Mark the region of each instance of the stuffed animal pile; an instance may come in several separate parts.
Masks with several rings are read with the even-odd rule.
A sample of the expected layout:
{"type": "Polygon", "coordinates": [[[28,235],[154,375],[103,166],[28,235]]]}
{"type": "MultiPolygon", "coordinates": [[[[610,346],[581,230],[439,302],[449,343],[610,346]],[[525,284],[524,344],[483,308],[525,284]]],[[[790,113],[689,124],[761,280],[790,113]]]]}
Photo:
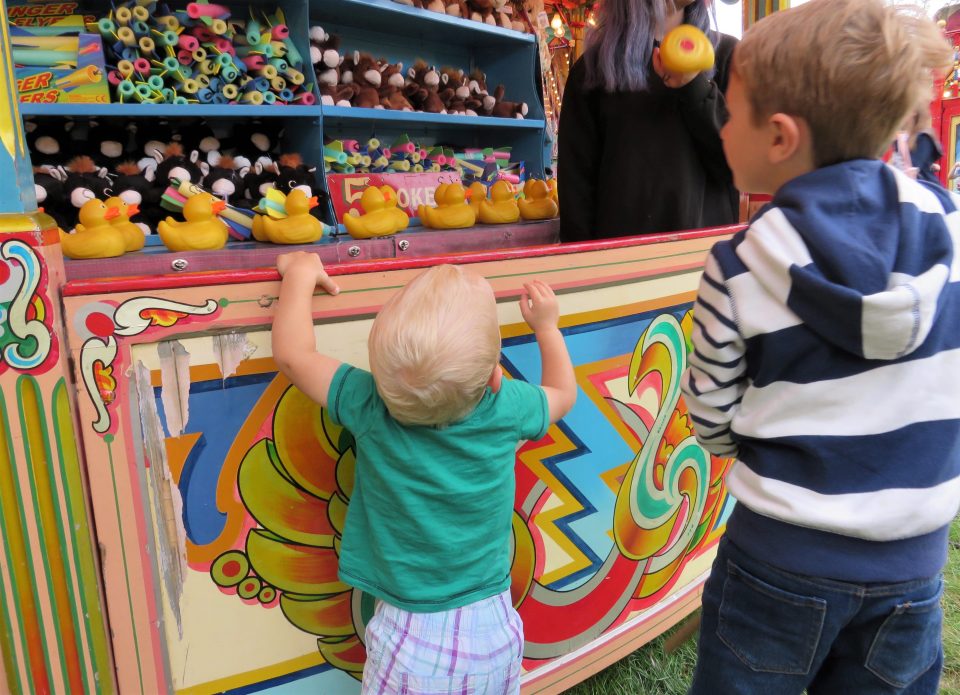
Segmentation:
{"type": "Polygon", "coordinates": [[[280,145],[283,131],[280,119],[245,120],[226,132],[216,133],[204,122],[189,122],[177,131],[164,121],[151,121],[148,128],[131,123],[126,127],[106,127],[94,121],[78,126],[71,122],[54,124],[43,119],[27,122],[27,140],[33,162],[35,187],[38,203],[66,231],[76,226],[80,208],[89,200],[116,196],[139,209],[134,220],[147,233],[153,233],[165,215],[162,198],[172,179],[201,186],[234,207],[253,209],[271,188],[287,194],[296,189],[302,190],[308,200],[317,196],[319,204],[310,211],[321,220],[328,200],[316,176],[316,168],[304,163],[299,155],[291,153],[281,154],[280,145]]]}
{"type": "Polygon", "coordinates": [[[358,51],[345,55],[341,50],[339,36],[328,34],[320,25],[310,29],[311,56],[318,82],[322,103],[327,106],[385,109],[474,116],[486,116],[521,119],[528,115],[527,103],[507,101],[504,85],[497,86],[492,93],[488,90],[485,73],[477,69],[467,75],[464,70],[451,67],[437,67],[420,60],[405,70],[403,63],[395,63],[358,51]]]}
{"type": "Polygon", "coordinates": [[[397,3],[449,15],[486,23],[490,25],[523,32],[531,33],[529,26],[524,20],[524,13],[519,5],[511,0],[393,0],[397,3]]]}

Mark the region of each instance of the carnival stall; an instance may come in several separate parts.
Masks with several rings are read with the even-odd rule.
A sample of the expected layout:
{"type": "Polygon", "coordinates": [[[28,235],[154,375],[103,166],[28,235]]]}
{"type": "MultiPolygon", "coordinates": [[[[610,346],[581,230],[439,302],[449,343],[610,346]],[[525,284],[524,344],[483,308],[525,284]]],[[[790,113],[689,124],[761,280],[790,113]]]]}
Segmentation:
{"type": "Polygon", "coordinates": [[[354,439],[279,374],[270,354],[270,329],[280,286],[274,258],[292,247],[318,252],[343,289],[337,298],[317,293],[313,305],[317,342],[341,360],[366,368],[366,338],[375,312],[420,269],[438,263],[471,264],[496,290],[503,343],[502,365],[507,378],[539,380],[537,346],[516,305],[524,281],[545,278],[560,296],[562,329],[576,369],[580,395],[573,411],[542,438],[517,450],[511,589],[525,632],[523,693],[559,693],[649,641],[694,611],[732,503],[722,483],[729,461],[710,457],[696,442],[679,388],[692,328],[691,309],[706,252],[735,227],[558,246],[555,191],[543,178],[550,154],[541,85],[541,39],[519,5],[492,18],[455,17],[386,0],[291,0],[277,8],[192,3],[164,16],[148,4],[85,7],[26,4],[0,34],[0,350],[0,690],[13,693],[359,693],[372,600],[336,577],[339,542],[353,490],[354,439]],[[66,210],[72,197],[56,189],[81,172],[90,191],[105,177],[115,186],[121,172],[94,160],[94,171],[63,170],[41,193],[32,166],[53,155],[37,142],[76,129],[105,157],[112,131],[143,155],[146,140],[180,135],[179,169],[208,164],[200,179],[175,178],[161,193],[169,211],[226,237],[219,246],[163,241],[163,215],[149,222],[142,249],[84,256],[86,247],[107,248],[116,208],[66,210]],[[443,84],[479,68],[514,113],[485,111],[490,89],[462,97],[466,113],[341,104],[320,73],[351,58],[355,71],[372,49],[414,71],[436,71],[443,84]],[[97,27],[105,55],[106,102],[18,100],[42,79],[14,75],[13,51],[41,63],[39,52],[83,49],[27,40],[51,25],[97,27]],[[217,165],[199,143],[212,136],[250,162],[246,172],[291,177],[279,196],[255,185],[257,213],[243,213],[243,180],[219,188],[205,178],[217,165]],[[461,229],[448,227],[463,205],[504,212],[513,201],[522,211],[461,229]],[[210,46],[217,72],[204,73],[197,49],[178,48],[185,33],[210,46]],[[136,71],[146,53],[177,77],[136,71]],[[251,129],[275,142],[259,153],[242,136],[251,129]],[[191,221],[188,207],[205,195],[210,214],[191,221]],[[292,221],[321,235],[306,242],[284,226],[292,221]],[[277,165],[277,153],[296,144],[300,160],[277,165]],[[187,66],[215,79],[187,85],[187,66]],[[107,241],[77,245],[93,228],[107,241]],[[517,180],[526,188],[520,202],[506,185],[517,180]],[[388,227],[403,209],[415,223],[388,227]],[[262,59],[268,44],[284,64],[262,59]],[[449,73],[434,70],[433,62],[459,66],[449,73]],[[320,204],[294,209],[298,197],[320,204]]]}

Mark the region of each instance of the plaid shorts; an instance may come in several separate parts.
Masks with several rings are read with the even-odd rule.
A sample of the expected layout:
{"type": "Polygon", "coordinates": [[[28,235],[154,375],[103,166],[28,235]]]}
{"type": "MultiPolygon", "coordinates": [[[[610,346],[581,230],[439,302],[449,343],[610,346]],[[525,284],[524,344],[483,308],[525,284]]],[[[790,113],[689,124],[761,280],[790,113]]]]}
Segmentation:
{"type": "Polygon", "coordinates": [[[523,640],[522,621],[512,605],[509,590],[500,594],[454,610],[432,613],[412,613],[377,600],[375,614],[365,629],[367,660],[364,668],[362,695],[519,695],[523,640]]]}

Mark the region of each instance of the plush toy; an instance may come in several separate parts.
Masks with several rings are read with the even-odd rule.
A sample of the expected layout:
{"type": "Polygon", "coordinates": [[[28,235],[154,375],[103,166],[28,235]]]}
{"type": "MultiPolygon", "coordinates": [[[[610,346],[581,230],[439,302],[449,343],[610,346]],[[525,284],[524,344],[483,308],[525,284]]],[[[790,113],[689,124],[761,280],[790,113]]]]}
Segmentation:
{"type": "Polygon", "coordinates": [[[475,21],[483,22],[494,26],[498,25],[496,14],[497,4],[496,0],[465,0],[469,11],[469,18],[475,21]]]}
{"type": "Polygon", "coordinates": [[[443,14],[446,14],[446,6],[443,0],[394,0],[398,3],[422,9],[425,9],[443,14]]]}
{"type": "Polygon", "coordinates": [[[209,172],[209,165],[199,159],[199,151],[193,149],[188,156],[183,154],[183,147],[178,143],[170,143],[163,152],[155,151],[154,158],[157,162],[155,173],[155,184],[164,189],[168,186],[171,178],[200,184],[205,174],[209,172]]]}
{"type": "Polygon", "coordinates": [[[241,120],[236,123],[231,136],[225,144],[231,147],[234,158],[240,166],[253,166],[259,159],[265,163],[271,162],[278,149],[284,133],[283,123],[278,123],[281,119],[272,118],[263,120],[257,119],[251,121],[241,120]]]}
{"type": "Polygon", "coordinates": [[[414,111],[413,106],[404,95],[404,89],[406,85],[406,81],[402,62],[397,64],[381,61],[381,85],[378,91],[380,98],[380,104],[387,109],[406,111],[414,111]]]}
{"type": "Polygon", "coordinates": [[[89,156],[96,164],[112,169],[125,159],[127,155],[127,141],[130,133],[124,128],[103,124],[98,121],[91,121],[78,144],[78,151],[89,156]]]}
{"type": "Polygon", "coordinates": [[[471,94],[463,70],[444,67],[442,71],[442,80],[446,86],[440,94],[445,106],[446,112],[453,114],[463,114],[473,116],[478,115],[474,107],[474,102],[469,101],[471,94]]]}
{"type": "Polygon", "coordinates": [[[33,167],[33,174],[37,206],[54,219],[59,227],[68,228],[72,221],[65,213],[63,194],[63,182],[51,174],[47,168],[41,167],[33,167]]]}
{"type": "Polygon", "coordinates": [[[130,154],[130,159],[139,160],[145,158],[154,158],[154,152],[158,151],[163,152],[169,143],[181,141],[181,134],[174,131],[167,121],[150,119],[149,121],[144,121],[138,126],[135,121],[128,126],[132,131],[135,145],[130,154]]]}
{"type": "Polygon", "coordinates": [[[344,61],[344,57],[339,50],[339,37],[327,34],[321,27],[315,26],[310,29],[311,46],[310,50],[311,58],[321,95],[321,103],[327,106],[350,107],[355,91],[353,85],[347,84],[342,80],[342,68],[344,61]]]}
{"type": "Polygon", "coordinates": [[[73,127],[73,121],[53,125],[44,119],[43,121],[26,121],[25,125],[27,146],[30,153],[32,164],[38,166],[59,166],[64,164],[74,155],[73,144],[69,134],[73,127]]]}
{"type": "Polygon", "coordinates": [[[251,209],[259,203],[260,199],[264,197],[269,189],[276,188],[279,175],[279,166],[274,162],[269,160],[265,161],[261,159],[253,165],[243,178],[243,187],[242,204],[239,200],[236,206],[251,209]]]}
{"type": "Polygon", "coordinates": [[[179,140],[185,151],[199,150],[201,158],[212,164],[214,160],[218,159],[222,144],[219,138],[209,124],[203,120],[184,129],[179,140]]]}
{"type": "Polygon", "coordinates": [[[468,101],[480,115],[492,115],[497,100],[488,92],[485,73],[477,69],[471,72],[469,77],[468,86],[470,93],[468,101]]]}
{"type": "Polygon", "coordinates": [[[363,108],[383,108],[380,102],[379,89],[382,83],[382,77],[378,63],[370,54],[355,51],[352,57],[345,61],[345,69],[342,74],[344,82],[352,85],[354,93],[351,102],[354,107],[363,108]]]}
{"type": "Polygon", "coordinates": [[[499,25],[504,28],[511,29],[522,32],[528,32],[527,24],[523,20],[524,12],[518,3],[513,0],[494,0],[499,25]]]}
{"type": "Polygon", "coordinates": [[[156,224],[163,216],[160,206],[162,191],[152,185],[155,175],[155,166],[142,167],[138,163],[131,161],[125,161],[116,166],[113,183],[110,187],[111,194],[119,197],[129,205],[137,205],[140,212],[135,223],[147,234],[155,232],[156,224]]]}
{"type": "Polygon", "coordinates": [[[249,166],[238,166],[233,157],[220,155],[216,153],[211,159],[211,165],[209,170],[205,175],[202,182],[203,188],[229,203],[234,203],[242,196],[243,186],[243,178],[249,170],[249,166]]]}
{"type": "Polygon", "coordinates": [[[522,119],[528,114],[528,105],[523,102],[504,101],[505,89],[504,85],[500,84],[495,90],[493,95],[496,103],[492,111],[493,116],[509,118],[522,119]]]}
{"type": "Polygon", "coordinates": [[[447,113],[443,101],[439,95],[439,89],[441,85],[445,86],[444,77],[432,66],[427,65],[425,61],[420,60],[407,71],[410,82],[405,89],[404,94],[417,110],[432,113],[447,113]]]}
{"type": "Polygon", "coordinates": [[[62,166],[49,169],[49,173],[60,181],[63,185],[62,199],[69,202],[73,209],[66,215],[69,219],[87,202],[92,199],[104,198],[106,190],[111,185],[106,167],[98,167],[89,156],[79,156],[71,159],[66,168],[62,166]]]}
{"type": "Polygon", "coordinates": [[[328,69],[339,67],[343,60],[340,50],[340,37],[326,33],[322,26],[312,26],[310,30],[310,50],[311,62],[319,73],[321,67],[328,69]]]}
{"type": "Polygon", "coordinates": [[[464,0],[445,0],[445,13],[451,16],[466,18],[469,17],[469,10],[464,0]]]}

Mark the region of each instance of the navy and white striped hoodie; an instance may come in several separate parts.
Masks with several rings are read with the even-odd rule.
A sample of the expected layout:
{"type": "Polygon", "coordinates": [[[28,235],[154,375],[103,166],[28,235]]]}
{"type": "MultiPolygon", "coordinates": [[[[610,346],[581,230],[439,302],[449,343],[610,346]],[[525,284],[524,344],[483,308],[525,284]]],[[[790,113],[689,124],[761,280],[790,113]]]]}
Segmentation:
{"type": "Polygon", "coordinates": [[[738,502],[727,526],[728,537],[753,556],[789,571],[856,582],[901,581],[935,575],[945,563],[948,528],[960,505],[960,253],[960,199],[937,187],[919,183],[876,160],[854,160],[816,170],[786,183],[745,231],[715,245],[708,257],[694,312],[693,352],[684,379],[684,393],[701,444],[714,454],[738,459],[727,476],[728,488],[738,502]]]}

